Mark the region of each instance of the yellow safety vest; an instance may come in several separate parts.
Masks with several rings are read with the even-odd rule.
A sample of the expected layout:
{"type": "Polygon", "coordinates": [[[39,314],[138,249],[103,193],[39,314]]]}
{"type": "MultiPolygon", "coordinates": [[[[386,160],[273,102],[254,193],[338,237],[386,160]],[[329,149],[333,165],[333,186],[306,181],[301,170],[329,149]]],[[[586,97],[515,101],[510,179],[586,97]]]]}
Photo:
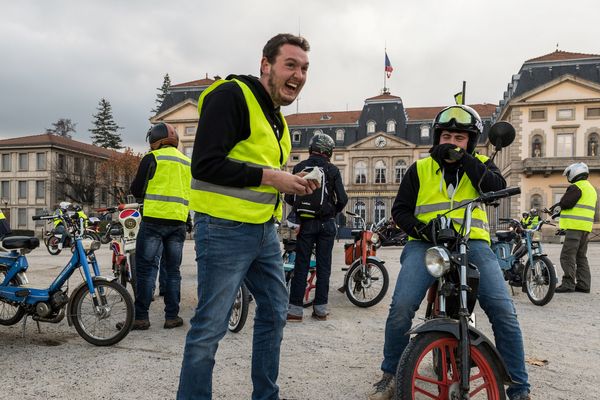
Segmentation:
{"type": "MultiPolygon", "coordinates": [[[[236,221],[257,224],[263,223],[274,217],[281,221],[282,215],[282,208],[279,191],[272,186],[264,185],[253,187],[238,187],[224,186],[193,179],[190,203],[190,208],[196,211],[220,218],[236,221]]],[[[220,85],[227,82],[235,82],[241,89],[248,108],[250,123],[250,136],[245,140],[238,142],[228,154],[228,159],[255,167],[271,169],[280,169],[287,161],[291,148],[289,129],[282,114],[280,116],[285,128],[278,141],[273,128],[264,114],[259,103],[249,87],[237,79],[232,80],[220,80],[214,83],[201,94],[198,103],[198,110],[201,118],[202,107],[205,97],[220,85]]]]}
{"type": "Polygon", "coordinates": [[[6,218],[2,211],[0,209],[0,219],[5,219],[6,218]]]}
{"type": "Polygon", "coordinates": [[[560,215],[559,228],[564,229],[578,230],[591,232],[592,230],[594,220],[597,197],[597,193],[593,186],[586,180],[582,180],[572,183],[581,190],[582,194],[576,205],[570,209],[561,210],[560,215]]]}
{"type": "MultiPolygon", "coordinates": [[[[58,227],[58,225],[64,225],[64,223],[63,219],[59,218],[54,218],[53,220],[53,224],[54,228],[58,227]]],[[[62,215],[64,214],[62,210],[62,209],[59,208],[55,214],[62,215]]]]}
{"type": "Polygon", "coordinates": [[[168,146],[149,152],[154,156],[156,163],[156,170],[153,177],[148,183],[144,199],[144,208],[143,212],[144,216],[156,218],[181,221],[186,222],[189,211],[190,186],[191,178],[190,159],[183,154],[174,147],[168,146]]]}
{"type": "MultiPolygon", "coordinates": [[[[426,224],[438,215],[443,214],[450,209],[479,197],[478,193],[466,173],[463,174],[451,198],[448,194],[446,184],[443,180],[443,174],[437,162],[431,156],[417,161],[417,171],[420,183],[415,210],[415,217],[420,221],[426,224]]],[[[484,240],[490,243],[489,225],[484,205],[479,205],[473,208],[472,215],[470,238],[484,240]]],[[[458,231],[463,222],[465,208],[460,208],[447,214],[453,221],[454,228],[458,231]]],[[[477,154],[476,157],[483,163],[487,161],[488,157],[477,154]]]]}

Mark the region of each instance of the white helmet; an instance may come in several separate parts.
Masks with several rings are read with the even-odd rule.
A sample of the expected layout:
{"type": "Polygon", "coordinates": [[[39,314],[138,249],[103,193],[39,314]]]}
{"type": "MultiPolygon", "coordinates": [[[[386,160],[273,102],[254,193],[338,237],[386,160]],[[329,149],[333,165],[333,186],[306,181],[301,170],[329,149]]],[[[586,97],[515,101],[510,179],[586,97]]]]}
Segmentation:
{"type": "Polygon", "coordinates": [[[60,208],[65,210],[69,208],[71,205],[71,203],[70,202],[62,201],[64,202],[60,202],[59,205],[60,208]]]}
{"type": "Polygon", "coordinates": [[[564,170],[563,175],[567,177],[567,180],[571,183],[575,182],[582,179],[586,179],[589,175],[589,169],[586,164],[582,162],[578,162],[570,165],[564,170]]]}

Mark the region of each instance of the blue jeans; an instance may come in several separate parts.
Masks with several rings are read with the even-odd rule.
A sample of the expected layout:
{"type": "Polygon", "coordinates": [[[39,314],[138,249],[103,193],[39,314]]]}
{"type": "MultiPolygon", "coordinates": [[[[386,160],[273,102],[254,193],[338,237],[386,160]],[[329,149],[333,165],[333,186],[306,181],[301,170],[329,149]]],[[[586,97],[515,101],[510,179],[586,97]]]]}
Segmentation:
{"type": "Polygon", "coordinates": [[[174,319],[178,316],[179,310],[181,281],[180,268],[184,241],[186,232],[184,224],[178,225],[164,225],[142,221],[136,242],[136,252],[135,256],[136,266],[136,277],[135,320],[149,320],[148,313],[155,285],[159,262],[163,248],[168,280],[164,298],[165,306],[165,319],[174,319]]]}
{"type": "Polygon", "coordinates": [[[296,252],[294,274],[291,282],[290,293],[290,304],[301,307],[303,304],[303,299],[305,292],[308,272],[313,247],[316,243],[316,272],[317,276],[314,305],[328,305],[328,300],[329,282],[331,271],[332,253],[336,232],[335,220],[331,219],[323,221],[314,219],[306,220],[302,220],[299,234],[297,235],[296,252]]]}
{"type": "Polygon", "coordinates": [[[279,389],[276,383],[279,370],[280,347],[287,314],[287,295],[280,246],[274,223],[254,224],[244,223],[212,217],[205,214],[195,213],[195,224],[196,258],[198,269],[198,303],[186,340],[177,399],[212,399],[212,375],[218,343],[226,333],[232,305],[240,285],[244,281],[256,301],[253,339],[251,375],[254,389],[252,395],[252,400],[279,400],[279,389]]]}
{"type": "MultiPolygon", "coordinates": [[[[478,266],[480,273],[478,300],[481,307],[488,317],[494,333],[496,346],[505,363],[512,378],[517,384],[508,388],[507,392],[508,396],[529,390],[528,376],[525,366],[523,340],[514,305],[509,295],[502,273],[495,256],[486,241],[472,239],[469,243],[468,261],[478,266]]],[[[384,350],[384,359],[380,368],[385,372],[395,374],[400,358],[410,339],[407,333],[411,327],[413,318],[428,290],[435,280],[427,271],[424,262],[424,253],[432,244],[415,240],[407,242],[401,256],[401,267],[397,280],[386,324],[384,350]]]]}

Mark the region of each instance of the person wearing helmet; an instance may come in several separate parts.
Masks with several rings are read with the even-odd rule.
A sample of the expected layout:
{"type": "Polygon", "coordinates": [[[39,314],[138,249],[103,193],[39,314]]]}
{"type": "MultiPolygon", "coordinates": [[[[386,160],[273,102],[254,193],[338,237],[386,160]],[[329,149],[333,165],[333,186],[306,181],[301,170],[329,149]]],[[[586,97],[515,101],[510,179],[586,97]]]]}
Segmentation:
{"type": "Polygon", "coordinates": [[[521,221],[522,226],[526,229],[528,229],[535,228],[538,224],[540,220],[538,211],[536,208],[532,208],[528,213],[523,213],[523,217],[521,221]]]}
{"type": "MultiPolygon", "coordinates": [[[[395,397],[395,375],[400,358],[410,339],[409,331],[416,311],[435,279],[428,273],[424,263],[426,251],[432,244],[430,221],[439,214],[449,211],[451,205],[476,198],[481,192],[496,191],[506,187],[506,182],[499,170],[488,157],[475,153],[476,146],[483,129],[483,124],[477,112],[469,106],[455,105],[442,109],[433,120],[433,146],[430,150],[430,156],[416,161],[409,168],[399,187],[391,212],[394,222],[410,236],[401,254],[401,265],[386,322],[383,354],[384,358],[381,365],[382,377],[370,395],[369,400],[387,400],[395,397]]],[[[486,211],[476,207],[473,211],[468,253],[469,261],[479,266],[480,276],[479,304],[490,320],[494,333],[496,345],[514,382],[506,391],[511,400],[522,400],[529,399],[528,375],[525,364],[523,340],[514,305],[506,286],[496,257],[490,247],[490,236],[486,211]]],[[[458,230],[460,226],[455,220],[464,218],[464,209],[458,209],[447,214],[454,219],[454,228],[458,230]]]]}
{"type": "Polygon", "coordinates": [[[191,177],[190,168],[190,159],[177,149],[179,142],[178,134],[172,124],[160,123],[150,128],[146,136],[151,149],[142,159],[135,177],[129,190],[139,201],[143,201],[143,216],[136,242],[136,251],[135,255],[137,284],[135,300],[135,318],[132,330],[144,330],[150,327],[148,311],[153,295],[160,258],[164,257],[167,279],[164,296],[165,310],[164,328],[169,329],[182,326],[184,321],[179,317],[180,290],[181,282],[180,267],[184,242],[186,234],[186,221],[189,215],[189,205],[191,177]]]}
{"type": "Polygon", "coordinates": [[[326,320],[328,316],[328,302],[329,280],[331,272],[332,252],[337,230],[335,218],[337,214],[343,210],[348,200],[344,187],[339,169],[334,165],[330,161],[335,145],[334,141],[329,135],[318,133],[311,138],[309,145],[309,158],[297,164],[293,169],[294,174],[317,168],[322,172],[322,178],[319,183],[320,187],[308,196],[301,196],[285,195],[285,201],[292,206],[299,220],[300,229],[296,239],[296,255],[294,272],[290,288],[289,308],[287,318],[291,322],[301,322],[303,317],[303,301],[312,250],[316,244],[317,281],[313,306],[313,317],[318,320],[326,320]]]}
{"type": "Polygon", "coordinates": [[[202,92],[198,101],[199,118],[192,159],[192,184],[190,208],[195,211],[195,234],[198,271],[198,290],[201,295],[186,339],[177,399],[210,399],[212,395],[212,377],[218,343],[227,331],[228,314],[241,284],[245,282],[256,303],[251,374],[254,388],[252,399],[279,399],[278,375],[280,350],[287,309],[287,296],[281,252],[275,222],[282,219],[282,193],[308,194],[317,187],[313,182],[283,170],[291,149],[291,137],[280,107],[290,105],[301,92],[307,77],[309,44],[304,38],[290,34],[278,34],[267,41],[262,52],[259,78],[248,75],[229,75],[225,80],[218,80],[202,92]]]}
{"type": "Polygon", "coordinates": [[[67,218],[69,209],[71,208],[72,204],[66,201],[62,201],[57,208],[54,213],[57,217],[53,219],[53,233],[61,236],[61,240],[58,244],[58,248],[62,249],[67,238],[68,232],[63,218],[67,218]]]}
{"type": "Polygon", "coordinates": [[[560,209],[559,228],[565,231],[565,238],[560,257],[561,267],[563,271],[562,283],[554,291],[558,293],[580,292],[585,293],[590,293],[591,283],[591,275],[587,257],[588,237],[593,228],[597,198],[597,192],[588,180],[589,174],[589,168],[585,163],[579,162],[570,165],[564,170],[563,174],[571,184],[558,203],[554,204],[549,211],[553,213],[560,209]]]}
{"type": "Polygon", "coordinates": [[[1,239],[6,236],[12,232],[9,224],[4,214],[0,208],[0,239],[1,239]]]}
{"type": "Polygon", "coordinates": [[[84,229],[88,227],[89,218],[88,217],[85,213],[82,208],[80,204],[74,204],[73,207],[73,211],[75,211],[75,216],[74,214],[73,219],[77,225],[78,227],[79,225],[79,220],[83,218],[84,224],[84,229]]]}

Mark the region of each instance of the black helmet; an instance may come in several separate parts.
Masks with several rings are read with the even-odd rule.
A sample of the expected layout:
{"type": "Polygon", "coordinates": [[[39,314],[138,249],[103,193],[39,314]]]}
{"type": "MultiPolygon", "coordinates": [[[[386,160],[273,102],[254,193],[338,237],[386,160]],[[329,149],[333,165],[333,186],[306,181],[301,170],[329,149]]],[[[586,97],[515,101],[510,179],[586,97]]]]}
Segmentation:
{"type": "Polygon", "coordinates": [[[329,158],[331,157],[335,144],[332,138],[326,134],[320,133],[316,133],[311,139],[309,145],[309,153],[320,153],[325,155],[329,158]]]}
{"type": "Polygon", "coordinates": [[[155,150],[165,145],[169,145],[174,147],[178,147],[179,140],[178,135],[175,129],[171,124],[165,123],[160,123],[155,125],[148,130],[146,137],[146,139],[150,144],[151,149],[155,150]]]}
{"type": "Polygon", "coordinates": [[[77,204],[73,205],[74,212],[75,211],[77,212],[82,211],[82,207],[78,204],[77,204]]]}
{"type": "Polygon", "coordinates": [[[454,105],[445,108],[438,113],[433,123],[434,145],[439,145],[441,133],[444,129],[451,132],[469,132],[469,141],[466,151],[471,155],[474,151],[479,138],[483,130],[483,123],[478,113],[471,107],[463,105],[454,105]]]}

